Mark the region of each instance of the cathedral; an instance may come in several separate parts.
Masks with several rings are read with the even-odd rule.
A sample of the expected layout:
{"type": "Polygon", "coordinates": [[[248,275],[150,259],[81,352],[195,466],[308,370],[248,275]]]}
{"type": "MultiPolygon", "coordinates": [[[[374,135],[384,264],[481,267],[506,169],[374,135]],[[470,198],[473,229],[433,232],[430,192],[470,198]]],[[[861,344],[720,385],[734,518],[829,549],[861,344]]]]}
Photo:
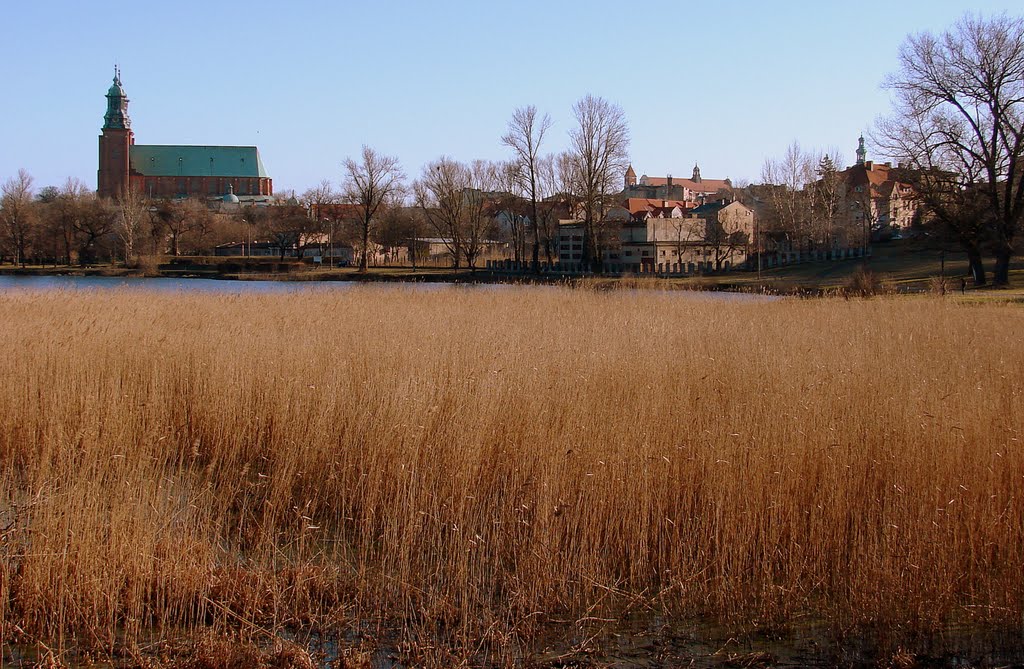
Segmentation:
{"type": "Polygon", "coordinates": [[[99,143],[98,194],[102,197],[115,197],[129,187],[151,198],[214,197],[236,197],[243,200],[264,199],[273,195],[272,180],[267,174],[255,146],[242,146],[136,145],[127,108],[129,102],[121,83],[119,70],[115,70],[114,80],[106,95],[107,107],[99,143]]]}

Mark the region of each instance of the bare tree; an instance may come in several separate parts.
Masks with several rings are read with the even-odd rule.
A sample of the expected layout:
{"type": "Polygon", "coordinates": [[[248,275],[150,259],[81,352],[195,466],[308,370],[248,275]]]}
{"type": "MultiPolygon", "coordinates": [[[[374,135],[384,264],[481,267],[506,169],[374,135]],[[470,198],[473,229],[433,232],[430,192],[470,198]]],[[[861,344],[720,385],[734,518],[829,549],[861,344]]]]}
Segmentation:
{"type": "Polygon", "coordinates": [[[126,264],[130,264],[136,255],[136,247],[139,242],[146,234],[146,229],[149,219],[147,212],[149,204],[141,190],[129,187],[119,194],[116,200],[118,211],[115,229],[124,249],[124,259],[126,264]]]}
{"type": "Polygon", "coordinates": [[[567,155],[572,167],[566,167],[572,174],[572,181],[582,209],[584,228],[582,258],[584,264],[592,267],[602,261],[598,227],[604,217],[607,195],[618,190],[619,180],[627,165],[627,154],[629,143],[629,132],[623,111],[620,107],[601,98],[587,95],[574,104],[573,111],[579,126],[570,131],[570,148],[567,155]]]}
{"type": "Polygon", "coordinates": [[[360,162],[348,157],[344,162],[345,176],[344,192],[360,210],[360,232],[361,244],[359,264],[359,272],[367,272],[371,227],[381,208],[398,200],[404,191],[403,183],[405,176],[396,157],[380,154],[364,144],[360,162]]]}
{"type": "Polygon", "coordinates": [[[987,19],[968,15],[940,35],[925,33],[909,36],[900,48],[898,71],[887,78],[885,86],[895,94],[894,114],[879,121],[875,139],[881,150],[912,168],[912,180],[927,209],[948,225],[962,226],[955,230],[965,247],[976,285],[986,282],[980,251],[986,244],[995,256],[994,284],[1008,284],[1014,239],[1024,217],[1024,18],[1002,15],[987,19]],[[984,201],[984,226],[975,230],[976,217],[965,217],[962,212],[975,210],[984,201]]]}
{"type": "Polygon", "coordinates": [[[93,193],[89,192],[79,202],[79,213],[75,220],[75,230],[78,241],[79,263],[83,265],[97,262],[101,250],[110,250],[106,243],[114,230],[117,216],[116,210],[105,201],[101,200],[93,193]]]}
{"type": "Polygon", "coordinates": [[[684,262],[684,256],[687,250],[703,242],[707,225],[703,219],[692,217],[670,219],[669,227],[670,239],[674,244],[676,255],[680,263],[684,262]]]}
{"type": "Polygon", "coordinates": [[[770,212],[771,219],[777,232],[781,232],[800,249],[810,248],[814,240],[810,232],[810,204],[808,186],[813,180],[813,158],[801,148],[798,142],[794,141],[780,160],[766,159],[762,168],[762,181],[770,187],[763,189],[770,212]]]}
{"type": "Polygon", "coordinates": [[[817,161],[815,172],[817,179],[814,183],[812,191],[812,210],[817,234],[823,239],[827,248],[833,247],[837,240],[837,231],[843,227],[844,219],[841,215],[844,190],[843,177],[840,171],[843,159],[835,148],[821,154],[817,161]]]}
{"type": "Polygon", "coordinates": [[[334,190],[330,180],[323,179],[319,184],[303,192],[299,199],[300,204],[305,208],[312,224],[310,229],[320,235],[327,233],[327,255],[329,262],[333,261],[333,250],[337,237],[338,217],[329,215],[329,206],[338,202],[342,197],[334,190]]]}
{"type": "Polygon", "coordinates": [[[541,199],[538,205],[538,224],[541,235],[541,242],[548,265],[554,264],[554,257],[557,252],[558,234],[558,213],[564,206],[557,155],[547,154],[538,161],[538,181],[541,194],[541,199]]]}
{"type": "Polygon", "coordinates": [[[723,220],[719,214],[706,220],[703,230],[703,245],[711,251],[714,261],[715,270],[720,271],[724,263],[731,260],[740,250],[748,248],[750,240],[750,234],[746,231],[738,228],[723,220]]]}
{"type": "Polygon", "coordinates": [[[82,212],[82,202],[88,194],[88,188],[78,179],[68,178],[61,187],[48,187],[40,195],[40,199],[44,204],[40,235],[45,238],[45,246],[49,248],[54,260],[59,260],[65,264],[71,264],[77,241],[76,227],[82,212]]]}
{"type": "Polygon", "coordinates": [[[397,263],[402,260],[401,253],[403,248],[407,250],[407,256],[415,268],[416,239],[420,236],[419,228],[421,221],[418,212],[407,207],[394,206],[386,209],[380,217],[375,232],[374,241],[381,246],[384,252],[386,262],[397,263]]]}
{"type": "Polygon", "coordinates": [[[428,225],[443,241],[453,260],[453,268],[458,269],[460,265],[465,201],[463,191],[469,186],[470,180],[469,169],[465,165],[446,156],[440,158],[424,166],[421,176],[413,185],[416,204],[423,213],[428,225]]]}
{"type": "Polygon", "coordinates": [[[71,263],[71,253],[73,246],[77,252],[78,262],[83,265],[96,262],[102,252],[111,256],[113,252],[111,233],[115,231],[116,210],[106,202],[99,199],[78,179],[68,178],[63,186],[58,189],[48,205],[44,233],[49,239],[51,249],[55,250],[58,243],[62,246],[62,257],[65,263],[71,263]]]}
{"type": "MultiPolygon", "coordinates": [[[[494,167],[494,187],[498,192],[496,199],[497,214],[508,228],[508,236],[513,252],[513,259],[518,262],[526,259],[526,234],[530,221],[522,195],[522,166],[516,161],[498,162],[494,167]]],[[[534,202],[534,210],[539,209],[534,202]]]]}
{"type": "Polygon", "coordinates": [[[279,253],[279,259],[283,262],[289,253],[298,258],[302,258],[310,239],[311,235],[316,233],[316,223],[309,217],[305,208],[300,204],[284,204],[252,212],[256,220],[261,233],[267,236],[277,246],[279,253]]]}
{"type": "Polygon", "coordinates": [[[539,272],[540,237],[538,224],[539,174],[540,149],[546,133],[552,124],[547,113],[538,119],[536,108],[532,105],[516,109],[508,125],[507,133],[502,137],[502,143],[512,149],[515,154],[515,161],[520,167],[518,173],[522,181],[523,190],[529,195],[531,210],[530,220],[533,233],[532,266],[535,272],[539,272]]]}
{"type": "Polygon", "coordinates": [[[192,237],[200,237],[204,234],[210,215],[209,211],[200,203],[194,200],[162,200],[156,205],[151,219],[154,225],[153,233],[155,237],[169,241],[171,254],[176,257],[180,255],[181,249],[184,241],[192,237]]]}
{"type": "Polygon", "coordinates": [[[35,226],[36,218],[32,205],[33,189],[33,177],[24,169],[19,169],[17,176],[9,179],[0,187],[0,222],[14,252],[16,262],[24,266],[27,262],[28,244],[35,226]]]}
{"type": "Polygon", "coordinates": [[[470,269],[475,270],[477,261],[493,235],[495,226],[495,209],[492,195],[496,166],[489,161],[474,160],[465,172],[469,180],[463,189],[462,252],[470,269]]]}

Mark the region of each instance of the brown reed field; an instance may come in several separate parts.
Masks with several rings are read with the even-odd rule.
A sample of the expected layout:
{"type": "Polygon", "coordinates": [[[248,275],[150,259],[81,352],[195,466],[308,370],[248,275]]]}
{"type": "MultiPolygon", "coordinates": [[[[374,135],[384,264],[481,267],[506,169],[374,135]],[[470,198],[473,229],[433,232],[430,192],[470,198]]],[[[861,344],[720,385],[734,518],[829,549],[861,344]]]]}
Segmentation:
{"type": "Polygon", "coordinates": [[[280,294],[165,294],[146,292],[16,292],[0,295],[0,642],[136,652],[145,639],[210,627],[256,636],[287,630],[397,629],[403,642],[449,648],[453,658],[508,658],[524,653],[552,622],[644,616],[783,626],[812,618],[842,628],[877,625],[928,631],[963,622],[1020,628],[1024,609],[1024,344],[1024,310],[1006,305],[967,305],[935,298],[753,302],[698,299],[676,292],[544,288],[419,290],[370,287],[280,294]]]}

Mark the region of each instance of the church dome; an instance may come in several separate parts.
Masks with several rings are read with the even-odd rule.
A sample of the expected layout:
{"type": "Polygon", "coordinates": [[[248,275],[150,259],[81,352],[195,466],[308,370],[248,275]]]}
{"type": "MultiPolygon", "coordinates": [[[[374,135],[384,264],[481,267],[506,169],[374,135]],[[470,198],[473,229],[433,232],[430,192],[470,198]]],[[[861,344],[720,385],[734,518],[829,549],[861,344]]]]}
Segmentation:
{"type": "Polygon", "coordinates": [[[115,68],[115,72],[112,84],[108,90],[107,97],[116,97],[125,98],[126,95],[121,82],[119,68],[115,68]]]}
{"type": "Polygon", "coordinates": [[[229,192],[222,197],[222,202],[226,203],[235,204],[239,203],[239,199],[233,192],[233,185],[229,185],[229,192]]]}

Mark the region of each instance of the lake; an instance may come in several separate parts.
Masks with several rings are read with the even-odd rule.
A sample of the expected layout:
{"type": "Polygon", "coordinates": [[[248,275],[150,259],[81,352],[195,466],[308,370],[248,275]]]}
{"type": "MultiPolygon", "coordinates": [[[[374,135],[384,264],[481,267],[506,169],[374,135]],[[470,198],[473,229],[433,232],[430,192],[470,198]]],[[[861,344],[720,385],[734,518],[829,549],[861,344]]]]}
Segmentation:
{"type": "MultiPolygon", "coordinates": [[[[74,276],[69,275],[22,276],[18,275],[2,275],[0,279],[0,293],[21,290],[49,291],[54,290],[145,290],[161,292],[195,292],[221,294],[262,293],[290,293],[317,290],[348,290],[367,283],[352,281],[312,281],[228,280],[200,278],[74,276]]],[[[547,290],[561,288],[557,286],[541,284],[533,285],[498,283],[395,282],[371,282],[376,286],[399,287],[429,291],[450,289],[498,291],[505,290],[547,290]]],[[[777,296],[719,291],[672,290],[687,298],[732,301],[774,301],[777,296]]],[[[651,292],[645,289],[627,289],[621,292],[651,292]]]]}

